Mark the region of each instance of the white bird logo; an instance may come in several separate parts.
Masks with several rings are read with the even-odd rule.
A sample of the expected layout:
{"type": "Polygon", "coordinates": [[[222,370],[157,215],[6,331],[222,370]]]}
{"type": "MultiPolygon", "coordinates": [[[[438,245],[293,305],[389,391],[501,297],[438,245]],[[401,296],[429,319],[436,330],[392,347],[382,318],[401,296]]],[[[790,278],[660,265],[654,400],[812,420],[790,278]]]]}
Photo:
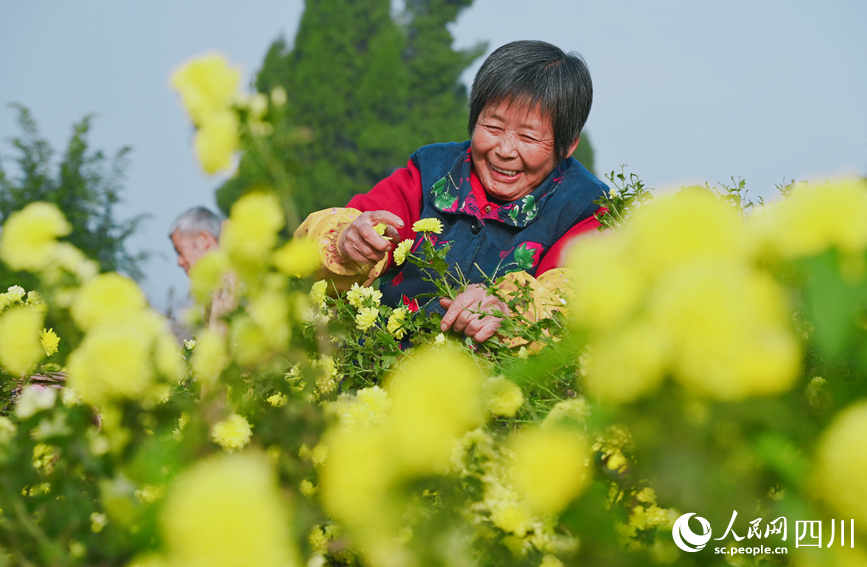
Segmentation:
{"type": "Polygon", "coordinates": [[[703,530],[702,534],[695,534],[690,528],[688,522],[691,517],[695,515],[693,512],[680,516],[675,522],[672,529],[672,536],[675,543],[680,549],[689,552],[696,552],[704,548],[712,536],[710,524],[705,518],[695,516],[701,525],[703,530]]]}

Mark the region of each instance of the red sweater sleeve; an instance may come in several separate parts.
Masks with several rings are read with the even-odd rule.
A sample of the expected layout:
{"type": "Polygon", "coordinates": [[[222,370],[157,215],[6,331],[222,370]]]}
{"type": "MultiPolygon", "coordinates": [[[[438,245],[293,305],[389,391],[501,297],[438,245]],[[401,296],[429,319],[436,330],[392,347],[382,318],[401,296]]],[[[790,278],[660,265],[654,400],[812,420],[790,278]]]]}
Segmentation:
{"type": "Polygon", "coordinates": [[[415,233],[411,229],[412,225],[420,219],[422,204],[422,188],[420,172],[411,159],[405,168],[398,169],[393,174],[376,184],[368,193],[355,195],[346,206],[363,212],[381,210],[386,210],[400,217],[405,222],[404,227],[398,230],[401,240],[415,238],[415,233]]]}
{"type": "Polygon", "coordinates": [[[560,267],[564,259],[563,252],[574,239],[580,235],[597,229],[601,224],[595,214],[604,214],[608,210],[604,207],[600,207],[593,216],[591,216],[575,225],[549,249],[541,259],[536,272],[536,277],[549,270],[560,267]]]}

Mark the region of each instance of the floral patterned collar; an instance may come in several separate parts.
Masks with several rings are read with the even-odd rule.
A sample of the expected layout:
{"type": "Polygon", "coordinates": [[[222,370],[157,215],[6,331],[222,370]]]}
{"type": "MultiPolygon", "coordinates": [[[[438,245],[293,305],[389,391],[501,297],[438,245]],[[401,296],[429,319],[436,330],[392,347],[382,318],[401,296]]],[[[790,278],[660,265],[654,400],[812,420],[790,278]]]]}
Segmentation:
{"type": "Polygon", "coordinates": [[[567,165],[563,159],[541,184],[528,195],[515,201],[503,204],[498,204],[488,199],[480,182],[473,171],[470,149],[468,148],[465,154],[460,156],[447,174],[432,186],[433,203],[435,208],[444,213],[462,213],[483,220],[494,220],[517,227],[525,227],[534,221],[547,200],[553,195],[565,176],[567,165]]]}

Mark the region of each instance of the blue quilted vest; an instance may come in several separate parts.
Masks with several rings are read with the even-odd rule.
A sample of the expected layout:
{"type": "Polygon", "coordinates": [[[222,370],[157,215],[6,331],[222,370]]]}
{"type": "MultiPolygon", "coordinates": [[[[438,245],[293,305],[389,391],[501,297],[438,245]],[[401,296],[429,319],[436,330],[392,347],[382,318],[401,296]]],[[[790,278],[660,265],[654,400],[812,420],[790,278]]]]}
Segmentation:
{"type": "MultiPolygon", "coordinates": [[[[450,245],[446,258],[452,274],[461,274],[468,283],[482,283],[516,271],[525,271],[534,276],[540,260],[548,249],[578,223],[593,215],[598,208],[594,202],[609,188],[573,158],[562,160],[546,179],[530,194],[513,202],[490,201],[490,205],[481,209],[472,191],[470,142],[435,144],[422,147],[410,157],[420,171],[423,195],[421,218],[437,218],[443,223],[442,234],[431,236],[436,247],[450,245]]],[[[422,294],[436,292],[434,285],[421,279],[427,271],[407,261],[401,266],[395,266],[384,275],[380,287],[383,303],[393,307],[405,305],[413,309],[417,306],[412,300],[422,294]]],[[[422,309],[444,312],[435,297],[426,297],[417,301],[422,309]]],[[[418,233],[412,248],[413,254],[420,255],[423,233],[418,233]]]]}

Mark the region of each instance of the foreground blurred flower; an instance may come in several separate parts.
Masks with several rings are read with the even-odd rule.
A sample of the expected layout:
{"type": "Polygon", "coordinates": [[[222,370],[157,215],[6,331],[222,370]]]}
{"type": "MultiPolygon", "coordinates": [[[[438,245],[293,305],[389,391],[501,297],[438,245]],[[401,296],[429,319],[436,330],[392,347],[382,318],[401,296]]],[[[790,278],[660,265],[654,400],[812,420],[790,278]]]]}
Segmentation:
{"type": "Polygon", "coordinates": [[[820,184],[798,183],[785,198],[762,207],[748,218],[746,225],[760,255],[765,257],[791,259],[815,255],[833,246],[848,254],[863,252],[867,246],[867,181],[860,179],[843,179],[820,184]]]}
{"type": "Polygon", "coordinates": [[[311,275],[319,268],[321,261],[318,249],[312,241],[301,238],[291,240],[275,252],[273,257],[274,265],[282,272],[287,275],[301,277],[307,277],[311,275]]]}
{"type": "Polygon", "coordinates": [[[75,351],[70,355],[68,363],[70,385],[87,403],[99,405],[110,399],[119,398],[135,399],[145,397],[153,383],[154,367],[150,357],[154,334],[153,322],[144,317],[137,317],[123,324],[102,325],[88,333],[75,351]]]}
{"type": "Polygon", "coordinates": [[[325,403],[326,415],[333,415],[338,418],[340,427],[345,431],[349,431],[359,428],[368,427],[380,423],[385,420],[392,404],[386,391],[377,386],[357,390],[356,395],[342,394],[336,402],[325,403]]]}
{"type": "Polygon", "coordinates": [[[258,453],[213,456],[198,463],[178,476],[169,488],[160,519],[161,530],[165,544],[167,563],[189,567],[291,567],[298,564],[288,531],[290,520],[268,458],[258,453]]]}
{"type": "Polygon", "coordinates": [[[236,114],[231,111],[223,111],[211,114],[208,118],[199,128],[196,134],[194,145],[197,158],[205,173],[214,174],[223,171],[230,170],[233,166],[233,158],[238,149],[239,143],[239,122],[236,114]]]}
{"type": "Polygon", "coordinates": [[[443,472],[447,469],[455,443],[467,431],[476,427],[483,422],[482,387],[482,377],[478,368],[469,356],[453,348],[442,348],[437,350],[425,349],[412,359],[405,360],[387,381],[386,388],[393,403],[391,415],[395,439],[393,448],[401,456],[408,471],[443,472]],[[418,447],[425,447],[425,451],[419,451],[418,447]]]}
{"type": "Polygon", "coordinates": [[[224,57],[213,53],[195,58],[174,72],[171,79],[171,84],[180,94],[184,105],[196,125],[201,125],[209,119],[213,113],[226,110],[236,98],[240,82],[241,74],[238,69],[230,67],[224,57]]]}
{"type": "Polygon", "coordinates": [[[30,386],[25,388],[17,402],[15,410],[16,415],[21,419],[26,419],[37,413],[51,408],[54,406],[56,398],[56,389],[40,386],[30,386]]]}
{"type": "Polygon", "coordinates": [[[229,453],[242,448],[248,444],[252,436],[251,426],[247,420],[242,416],[234,414],[224,420],[218,422],[211,428],[211,439],[229,453]]]}
{"type": "Polygon", "coordinates": [[[867,522],[867,477],[864,473],[867,468],[867,401],[860,401],[841,411],[824,433],[817,447],[815,463],[815,481],[819,496],[829,504],[841,516],[854,519],[859,529],[863,529],[867,522]]]}
{"type": "Polygon", "coordinates": [[[43,321],[43,315],[37,310],[20,306],[15,306],[0,314],[0,365],[12,374],[23,375],[31,371],[45,354],[40,341],[40,337],[43,321]]]}
{"type": "Polygon", "coordinates": [[[691,187],[669,197],[656,200],[636,210],[629,225],[623,231],[579,242],[569,261],[574,271],[574,291],[577,298],[601,298],[593,301],[576,301],[572,319],[587,332],[590,353],[582,367],[587,392],[605,402],[628,403],[650,393],[669,374],[695,393],[722,400],[735,400],[784,392],[792,387],[800,368],[800,348],[791,328],[786,297],[780,285],[766,272],[756,269],[742,222],[734,209],[709,191],[691,187]]]}
{"type": "Polygon", "coordinates": [[[196,379],[205,384],[214,384],[230,361],[226,351],[226,339],[220,332],[212,328],[208,328],[201,332],[197,339],[197,343],[191,359],[193,374],[196,379]]]}
{"type": "Polygon", "coordinates": [[[20,211],[11,214],[6,220],[0,233],[0,258],[13,270],[24,270],[37,271],[47,267],[57,243],[56,239],[71,233],[71,227],[60,210],[53,204],[39,202],[29,204],[20,211]]]}
{"type": "Polygon", "coordinates": [[[524,400],[523,393],[518,385],[502,376],[487,379],[483,385],[483,398],[488,409],[493,416],[497,416],[512,417],[523,404],[524,400]]]}
{"type": "Polygon", "coordinates": [[[71,313],[78,326],[84,330],[89,330],[98,325],[109,323],[122,323],[142,312],[146,305],[146,298],[137,284],[133,280],[113,272],[99,275],[81,287],[71,308],[71,313]]]}
{"type": "Polygon", "coordinates": [[[555,514],[560,512],[577,496],[581,493],[590,480],[590,471],[588,465],[590,454],[579,436],[565,428],[552,428],[540,429],[536,428],[525,431],[513,437],[510,444],[516,456],[515,466],[511,475],[511,479],[516,489],[526,495],[530,506],[540,514],[555,514]]]}
{"type": "Polygon", "coordinates": [[[277,240],[278,233],[285,223],[283,211],[276,197],[272,193],[253,192],[242,196],[232,207],[229,220],[219,246],[226,251],[233,267],[249,275],[261,268],[266,261],[277,240]]]}

